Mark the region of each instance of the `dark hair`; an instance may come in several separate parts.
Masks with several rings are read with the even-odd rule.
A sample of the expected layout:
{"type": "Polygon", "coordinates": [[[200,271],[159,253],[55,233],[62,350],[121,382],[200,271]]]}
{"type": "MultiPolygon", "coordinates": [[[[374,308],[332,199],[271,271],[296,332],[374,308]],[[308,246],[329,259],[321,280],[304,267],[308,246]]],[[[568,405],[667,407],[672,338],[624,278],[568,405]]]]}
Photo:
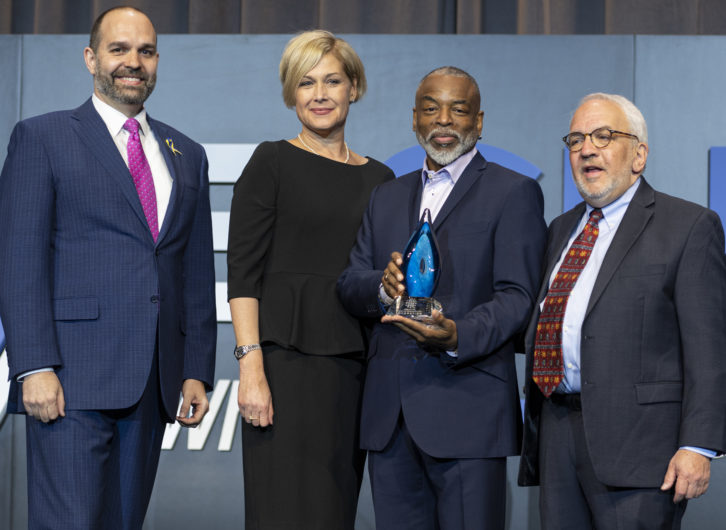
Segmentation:
{"type": "Polygon", "coordinates": [[[142,14],[148,17],[143,11],[134,7],[122,5],[113,7],[101,13],[95,20],[91,30],[89,42],[89,47],[94,51],[92,52],[97,53],[101,38],[100,31],[100,27],[104,18],[110,13],[117,10],[132,10],[142,14]]]}

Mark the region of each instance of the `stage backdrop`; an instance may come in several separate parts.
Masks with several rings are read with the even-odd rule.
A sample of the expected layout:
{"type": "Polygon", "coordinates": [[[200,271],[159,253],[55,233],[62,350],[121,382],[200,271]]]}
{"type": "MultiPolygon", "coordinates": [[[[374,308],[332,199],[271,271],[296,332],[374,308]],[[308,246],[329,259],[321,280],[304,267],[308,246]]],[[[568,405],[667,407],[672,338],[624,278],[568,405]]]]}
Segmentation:
{"type": "MultiPolygon", "coordinates": [[[[419,79],[434,67],[450,64],[466,69],[479,80],[485,113],[483,144],[526,161],[540,173],[538,180],[545,195],[547,221],[578,200],[569,181],[561,137],[567,132],[570,115],[580,97],[592,91],[617,92],[635,100],[649,122],[651,151],[646,177],[659,190],[712,207],[726,215],[726,156],[720,146],[725,146],[726,107],[721,103],[726,79],[726,37],[556,36],[403,36],[349,35],[348,39],[359,53],[367,69],[369,93],[351,108],[346,140],[357,152],[384,160],[415,144],[411,121],[414,93],[419,79]]],[[[211,197],[214,216],[219,315],[216,389],[211,396],[212,410],[201,429],[186,431],[171,427],[166,435],[156,486],[144,528],[150,530],[185,528],[243,528],[243,495],[240,433],[236,407],[237,369],[231,353],[234,339],[226,307],[225,233],[232,186],[254,146],[260,141],[294,137],[300,129],[294,113],[282,104],[276,68],[288,35],[232,36],[163,36],[159,38],[160,61],[158,87],[146,106],[151,115],[173,125],[205,145],[210,157],[211,197]]],[[[87,36],[0,36],[0,97],[0,161],[15,121],[42,113],[80,105],[92,92],[91,78],[81,60],[87,36]]],[[[0,529],[26,528],[24,418],[0,418],[0,529]]],[[[726,471],[722,462],[714,462],[709,494],[689,504],[683,528],[690,530],[720,528],[724,512],[722,499],[726,496],[726,471]]],[[[507,524],[510,529],[537,529],[537,490],[516,487],[517,457],[509,460],[507,524]]],[[[359,509],[357,529],[374,529],[369,486],[365,482],[359,509]]]]}

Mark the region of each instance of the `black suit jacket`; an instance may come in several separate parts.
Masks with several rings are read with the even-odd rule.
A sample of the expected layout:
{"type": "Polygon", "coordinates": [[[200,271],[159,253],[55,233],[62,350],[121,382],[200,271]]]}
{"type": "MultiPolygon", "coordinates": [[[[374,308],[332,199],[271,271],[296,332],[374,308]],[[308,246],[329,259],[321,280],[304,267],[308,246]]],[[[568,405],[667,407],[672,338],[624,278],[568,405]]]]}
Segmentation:
{"type": "MultiPolygon", "coordinates": [[[[432,456],[451,458],[475,458],[504,456],[518,453],[521,431],[521,418],[514,361],[514,335],[524,329],[534,299],[545,238],[542,193],[536,181],[489,162],[477,153],[459,179],[433,223],[441,254],[441,277],[433,296],[442,303],[445,315],[457,323],[459,357],[454,361],[441,351],[431,355],[421,349],[413,339],[391,324],[376,323],[372,332],[362,414],[361,443],[364,448],[382,451],[393,433],[401,410],[409,431],[422,449],[432,456]]],[[[419,219],[422,184],[420,170],[378,187],[373,193],[347,267],[338,281],[338,291],[346,308],[357,316],[380,319],[381,313],[377,297],[381,277],[393,251],[402,252],[419,219]]]]}
{"type": "MultiPolygon", "coordinates": [[[[582,412],[587,446],[598,480],[615,487],[659,487],[671,458],[680,446],[696,446],[724,452],[726,445],[726,258],[724,254],[724,231],[717,215],[710,209],[657,192],[642,179],[603,261],[590,298],[582,328],[581,348],[582,412]]],[[[526,335],[526,380],[525,431],[519,478],[520,485],[538,484],[538,428],[543,396],[531,379],[535,332],[539,314],[539,303],[532,315],[526,335]]],[[[552,221],[538,302],[544,299],[552,271],[586,207],[584,202],[552,221]]]]}

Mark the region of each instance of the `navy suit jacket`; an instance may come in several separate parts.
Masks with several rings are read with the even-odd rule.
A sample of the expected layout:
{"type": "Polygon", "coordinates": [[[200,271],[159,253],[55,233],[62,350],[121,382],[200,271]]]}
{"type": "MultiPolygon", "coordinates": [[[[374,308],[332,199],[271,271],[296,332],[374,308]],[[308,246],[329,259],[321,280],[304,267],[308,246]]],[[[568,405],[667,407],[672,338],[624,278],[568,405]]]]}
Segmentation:
{"type": "MultiPolygon", "coordinates": [[[[643,178],[625,214],[604,259],[589,300],[581,334],[581,402],[586,443],[598,481],[616,487],[660,487],[670,460],[680,446],[695,446],[722,452],[726,449],[726,282],[726,262],[723,227],[714,211],[655,191],[643,178]]],[[[533,350],[540,303],[546,296],[551,273],[586,208],[584,202],[551,222],[542,284],[526,335],[526,394],[524,443],[519,476],[520,485],[535,485],[539,482],[538,433],[543,396],[532,380],[533,350]]]]}
{"type": "MultiPolygon", "coordinates": [[[[442,303],[445,316],[456,321],[458,336],[458,358],[453,359],[443,352],[426,352],[414,340],[394,326],[375,323],[371,334],[362,414],[361,447],[381,451],[391,438],[402,410],[410,434],[424,451],[435,457],[457,458],[506,456],[517,453],[520,444],[521,418],[514,359],[514,336],[525,327],[534,300],[545,239],[542,193],[537,182],[488,161],[478,153],[458,180],[433,224],[441,255],[441,276],[433,296],[442,303]]],[[[402,252],[419,219],[422,186],[420,169],[378,187],[373,193],[349,261],[338,282],[338,291],[345,308],[360,317],[380,319],[382,313],[377,299],[381,277],[393,251],[402,252]]]]}
{"type": "Polygon", "coordinates": [[[151,367],[157,336],[161,390],[166,414],[175,417],[183,378],[201,379],[210,389],[213,383],[216,325],[212,239],[206,156],[201,146],[165,124],[148,118],[173,179],[170,203],[156,244],[152,239],[130,172],[90,99],[76,110],[51,113],[18,122],[12,134],[0,180],[0,311],[7,338],[7,350],[12,382],[9,411],[23,411],[21,386],[13,382],[18,375],[42,367],[54,367],[63,387],[67,409],[114,409],[130,407],[142,396],[151,367]],[[173,141],[177,155],[164,145],[167,137],[173,141]]]}

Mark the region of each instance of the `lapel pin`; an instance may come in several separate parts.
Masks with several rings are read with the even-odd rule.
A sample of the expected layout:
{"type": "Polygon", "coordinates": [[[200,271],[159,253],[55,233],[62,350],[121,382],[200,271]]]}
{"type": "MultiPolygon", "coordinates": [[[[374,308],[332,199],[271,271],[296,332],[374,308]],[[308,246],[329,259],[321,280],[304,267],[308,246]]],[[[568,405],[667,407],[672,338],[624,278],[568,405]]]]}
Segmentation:
{"type": "Polygon", "coordinates": [[[182,156],[182,152],[175,148],[172,138],[166,138],[165,142],[167,146],[172,152],[175,156],[178,155],[182,156]]]}

